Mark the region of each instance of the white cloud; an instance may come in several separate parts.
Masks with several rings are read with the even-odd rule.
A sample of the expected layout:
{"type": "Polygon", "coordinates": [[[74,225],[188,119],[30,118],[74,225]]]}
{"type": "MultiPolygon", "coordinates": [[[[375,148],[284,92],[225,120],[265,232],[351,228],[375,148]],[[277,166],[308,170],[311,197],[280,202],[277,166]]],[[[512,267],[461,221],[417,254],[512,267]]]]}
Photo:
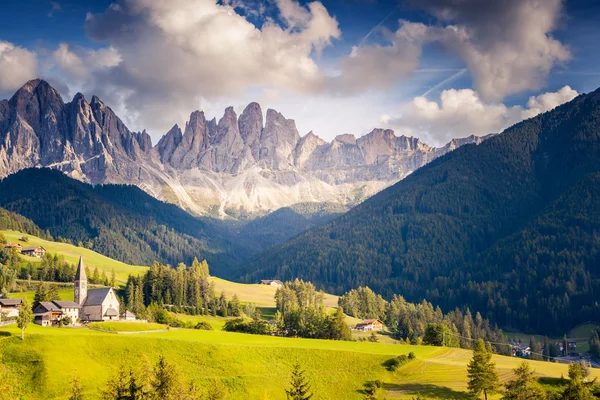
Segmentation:
{"type": "Polygon", "coordinates": [[[54,61],[62,70],[73,78],[78,79],[88,78],[89,74],[95,71],[114,67],[118,66],[122,59],[119,53],[113,47],[103,48],[96,50],[75,47],[63,42],[59,44],[58,48],[52,52],[52,57],[54,61]]]}
{"type": "Polygon", "coordinates": [[[530,98],[526,107],[518,106],[508,107],[502,103],[494,102],[485,102],[473,89],[445,90],[441,93],[439,102],[429,100],[422,96],[416,97],[410,103],[403,105],[401,116],[396,118],[382,116],[380,121],[391,127],[404,131],[409,129],[412,134],[421,138],[430,145],[441,145],[456,137],[465,137],[471,135],[482,135],[500,132],[515,123],[552,109],[557,106],[573,99],[578,93],[566,85],[557,92],[546,93],[530,98]]]}
{"type": "Polygon", "coordinates": [[[18,89],[28,80],[35,78],[37,74],[37,57],[35,53],[21,47],[16,46],[9,42],[0,40],[0,93],[12,92],[18,89]]]}
{"type": "Polygon", "coordinates": [[[122,0],[99,14],[87,14],[86,31],[91,38],[108,44],[120,55],[121,61],[116,67],[94,74],[89,88],[109,103],[118,94],[123,102],[125,115],[139,115],[137,121],[127,120],[137,128],[148,127],[161,134],[173,125],[173,121],[180,121],[198,106],[201,99],[219,100],[225,97],[234,97],[253,87],[270,87],[304,93],[317,92],[323,85],[323,76],[313,57],[341,34],[337,22],[319,1],[304,6],[293,0],[278,0],[277,4],[283,24],[270,19],[259,29],[229,5],[222,5],[213,0],[175,0],[167,2],[148,0],[122,0]],[[123,92],[130,93],[123,98],[123,92]]]}
{"type": "Polygon", "coordinates": [[[462,0],[414,0],[415,6],[429,12],[441,22],[434,25],[404,21],[400,21],[400,26],[394,35],[384,35],[384,42],[353,48],[351,54],[339,63],[340,76],[332,81],[341,87],[333,86],[338,90],[362,90],[375,87],[383,88],[406,79],[418,68],[423,46],[432,43],[440,45],[451,55],[463,61],[471,73],[476,91],[486,100],[499,100],[508,95],[528,90],[537,90],[542,87],[553,67],[569,60],[571,56],[569,49],[550,34],[557,28],[562,12],[562,0],[462,0]]]}

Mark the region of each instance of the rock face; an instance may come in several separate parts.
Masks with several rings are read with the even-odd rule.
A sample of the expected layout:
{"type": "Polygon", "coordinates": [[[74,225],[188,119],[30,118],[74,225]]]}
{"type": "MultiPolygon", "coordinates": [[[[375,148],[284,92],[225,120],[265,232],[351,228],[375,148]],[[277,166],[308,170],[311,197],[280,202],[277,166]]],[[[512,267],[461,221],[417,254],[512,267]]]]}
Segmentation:
{"type": "Polygon", "coordinates": [[[231,106],[226,109],[221,119],[207,119],[202,111],[193,111],[183,131],[176,125],[153,147],[147,132],[131,132],[111,109],[94,95],[89,103],[78,93],[70,103],[64,103],[58,92],[43,80],[32,80],[19,89],[11,99],[0,101],[0,178],[27,167],[49,167],[58,169],[75,178],[92,183],[123,183],[136,185],[157,198],[175,203],[195,213],[223,217],[249,217],[298,203],[313,202],[327,202],[348,205],[355,204],[396,182],[432,160],[464,144],[481,142],[483,138],[473,136],[452,141],[442,148],[432,148],[412,137],[396,136],[393,131],[377,129],[358,139],[351,134],[340,135],[328,143],[311,132],[301,138],[294,121],[269,108],[263,125],[263,113],[259,104],[251,102],[238,117],[231,106]]]}

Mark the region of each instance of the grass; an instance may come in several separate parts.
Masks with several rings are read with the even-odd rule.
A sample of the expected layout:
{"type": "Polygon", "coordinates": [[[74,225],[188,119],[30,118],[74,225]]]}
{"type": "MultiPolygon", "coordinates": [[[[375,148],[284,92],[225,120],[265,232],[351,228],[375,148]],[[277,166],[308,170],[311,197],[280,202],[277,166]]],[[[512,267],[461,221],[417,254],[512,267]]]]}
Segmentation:
{"type": "MultiPolygon", "coordinates": [[[[378,379],[382,381],[390,398],[409,398],[419,393],[430,398],[470,399],[466,392],[466,364],[471,356],[471,351],[435,347],[300,339],[238,334],[218,331],[175,330],[137,335],[116,335],[85,329],[28,327],[24,343],[17,338],[19,331],[15,326],[0,328],[0,351],[4,363],[19,379],[22,385],[22,394],[25,399],[50,398],[65,399],[68,395],[65,389],[75,373],[79,376],[89,398],[97,398],[107,379],[114,374],[121,363],[126,365],[137,364],[145,357],[154,363],[163,354],[170,363],[174,363],[187,378],[194,381],[202,388],[214,377],[219,377],[227,387],[230,399],[284,399],[292,366],[297,360],[305,370],[317,399],[362,399],[360,391],[366,381],[378,379]],[[392,373],[385,368],[386,361],[400,354],[407,354],[412,351],[418,358],[392,373]]],[[[550,380],[567,374],[567,365],[531,361],[532,365],[539,375],[550,380]]],[[[512,377],[512,370],[522,360],[508,357],[494,356],[502,381],[512,377]]],[[[598,370],[592,370],[592,377],[599,376],[598,370]]]]}
{"type": "Polygon", "coordinates": [[[167,326],[162,324],[127,321],[108,321],[104,322],[95,322],[88,324],[89,327],[99,329],[110,332],[130,332],[151,331],[167,329],[167,326]]]}
{"type": "MultiPolygon", "coordinates": [[[[28,242],[22,242],[18,240],[25,234],[15,231],[3,230],[0,233],[3,233],[8,242],[19,242],[24,246],[43,246],[47,251],[52,254],[58,253],[64,256],[66,260],[74,264],[78,262],[80,256],[83,256],[84,264],[89,268],[91,273],[97,267],[100,273],[105,272],[109,278],[114,268],[116,279],[119,283],[125,283],[129,274],[136,275],[143,273],[147,267],[135,266],[129,265],[125,263],[117,261],[85,248],[72,245],[71,244],[48,241],[32,235],[24,235],[29,238],[28,242]]],[[[21,257],[27,261],[36,262],[40,262],[40,258],[25,256],[21,257]]]]}
{"type": "MultiPolygon", "coordinates": [[[[230,298],[233,294],[237,294],[241,301],[254,303],[258,307],[275,307],[274,297],[277,287],[267,285],[255,284],[244,284],[228,281],[215,277],[211,277],[211,282],[213,282],[217,293],[225,292],[226,296],[230,298]]],[[[325,294],[324,303],[326,307],[337,307],[338,296],[329,294],[325,294]]]]}
{"type": "Polygon", "coordinates": [[[207,322],[211,325],[214,330],[222,330],[228,318],[199,315],[191,315],[176,313],[171,313],[172,316],[180,320],[187,322],[191,322],[195,324],[202,321],[207,322]]]}

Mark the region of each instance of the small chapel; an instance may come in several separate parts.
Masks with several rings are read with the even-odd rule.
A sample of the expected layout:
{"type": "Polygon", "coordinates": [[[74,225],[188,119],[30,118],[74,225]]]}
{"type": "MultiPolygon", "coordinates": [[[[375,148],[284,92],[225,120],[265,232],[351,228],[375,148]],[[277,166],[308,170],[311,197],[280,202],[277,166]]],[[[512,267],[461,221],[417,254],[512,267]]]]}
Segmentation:
{"type": "Polygon", "coordinates": [[[74,281],[74,302],[80,306],[79,313],[79,319],[82,321],[96,321],[119,320],[119,302],[113,288],[87,289],[87,277],[82,257],[80,257],[74,281]]]}

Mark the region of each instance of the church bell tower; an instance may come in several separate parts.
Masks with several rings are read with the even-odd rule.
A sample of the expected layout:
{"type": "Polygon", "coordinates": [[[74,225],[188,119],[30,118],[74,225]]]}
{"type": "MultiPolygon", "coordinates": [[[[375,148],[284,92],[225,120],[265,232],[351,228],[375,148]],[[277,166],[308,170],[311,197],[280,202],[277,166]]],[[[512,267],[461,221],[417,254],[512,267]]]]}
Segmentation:
{"type": "Polygon", "coordinates": [[[87,295],[87,279],[85,269],[83,262],[82,257],[80,256],[74,282],[74,302],[82,306],[86,299],[87,295]]]}

